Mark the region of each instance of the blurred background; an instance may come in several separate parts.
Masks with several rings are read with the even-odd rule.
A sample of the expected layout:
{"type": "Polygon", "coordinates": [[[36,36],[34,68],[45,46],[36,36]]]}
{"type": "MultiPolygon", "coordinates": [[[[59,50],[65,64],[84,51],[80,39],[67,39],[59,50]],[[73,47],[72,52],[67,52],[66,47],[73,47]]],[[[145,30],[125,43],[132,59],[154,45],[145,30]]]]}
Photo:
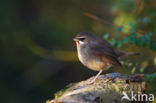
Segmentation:
{"type": "Polygon", "coordinates": [[[152,93],[156,95],[156,23],[156,0],[8,0],[0,1],[0,71],[0,81],[1,103],[43,103],[48,99],[52,99],[57,91],[63,88],[70,83],[72,83],[87,79],[92,76],[96,75],[97,72],[90,70],[85,67],[78,61],[75,44],[72,38],[79,32],[92,32],[109,41],[113,45],[121,50],[130,51],[141,52],[142,56],[126,58],[120,62],[123,64],[123,68],[119,68],[113,67],[109,70],[103,73],[103,74],[111,72],[119,72],[125,74],[145,73],[147,85],[147,92],[152,93]]]}

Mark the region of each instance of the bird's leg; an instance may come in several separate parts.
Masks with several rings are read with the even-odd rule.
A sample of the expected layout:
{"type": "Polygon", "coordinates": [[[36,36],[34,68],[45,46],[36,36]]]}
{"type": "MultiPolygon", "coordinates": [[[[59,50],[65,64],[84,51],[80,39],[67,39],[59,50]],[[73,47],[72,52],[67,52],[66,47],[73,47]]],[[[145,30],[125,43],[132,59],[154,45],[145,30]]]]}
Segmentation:
{"type": "Polygon", "coordinates": [[[103,71],[103,69],[101,69],[97,75],[96,75],[92,81],[87,83],[88,84],[93,84],[95,81],[103,71]]]}

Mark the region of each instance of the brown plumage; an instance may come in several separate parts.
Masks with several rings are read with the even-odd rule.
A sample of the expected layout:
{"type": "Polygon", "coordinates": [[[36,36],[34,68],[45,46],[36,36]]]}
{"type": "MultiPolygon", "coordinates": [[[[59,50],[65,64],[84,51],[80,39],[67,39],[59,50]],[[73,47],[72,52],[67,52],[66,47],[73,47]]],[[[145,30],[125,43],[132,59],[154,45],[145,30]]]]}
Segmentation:
{"type": "Polygon", "coordinates": [[[105,40],[94,35],[94,34],[87,32],[81,32],[77,34],[77,35],[74,39],[75,42],[76,40],[78,55],[79,59],[82,64],[86,66],[90,69],[97,71],[100,71],[93,81],[90,83],[93,83],[103,70],[107,70],[108,69],[112,66],[120,66],[121,68],[121,64],[118,59],[127,56],[133,55],[137,55],[140,53],[133,52],[129,52],[121,51],[112,46],[112,45],[105,40]]]}

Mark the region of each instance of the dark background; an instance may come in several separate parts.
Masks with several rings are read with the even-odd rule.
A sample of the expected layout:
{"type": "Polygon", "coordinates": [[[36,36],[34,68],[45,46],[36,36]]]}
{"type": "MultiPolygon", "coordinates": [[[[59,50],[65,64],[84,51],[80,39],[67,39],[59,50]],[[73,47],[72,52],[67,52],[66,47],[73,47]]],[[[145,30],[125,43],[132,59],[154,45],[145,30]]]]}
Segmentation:
{"type": "Polygon", "coordinates": [[[156,20],[156,0],[6,0],[4,1],[0,1],[0,82],[1,103],[44,103],[47,99],[51,99],[54,97],[54,93],[63,88],[68,84],[86,79],[96,74],[97,72],[92,71],[83,66],[78,60],[76,52],[76,47],[74,41],[71,40],[78,32],[92,32],[103,38],[107,39],[111,44],[122,50],[129,51],[141,52],[142,55],[137,57],[130,57],[122,60],[123,68],[118,68],[114,67],[103,73],[118,72],[126,74],[144,73],[148,84],[147,92],[156,94],[156,73],[156,20]]]}

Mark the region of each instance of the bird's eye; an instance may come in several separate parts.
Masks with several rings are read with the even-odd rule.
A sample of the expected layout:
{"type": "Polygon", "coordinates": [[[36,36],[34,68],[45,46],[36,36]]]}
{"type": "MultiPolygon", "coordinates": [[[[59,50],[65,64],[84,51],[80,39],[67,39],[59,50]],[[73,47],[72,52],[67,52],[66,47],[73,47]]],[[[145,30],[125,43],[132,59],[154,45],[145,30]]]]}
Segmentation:
{"type": "Polygon", "coordinates": [[[80,41],[84,41],[86,39],[84,38],[79,38],[80,41]]]}

